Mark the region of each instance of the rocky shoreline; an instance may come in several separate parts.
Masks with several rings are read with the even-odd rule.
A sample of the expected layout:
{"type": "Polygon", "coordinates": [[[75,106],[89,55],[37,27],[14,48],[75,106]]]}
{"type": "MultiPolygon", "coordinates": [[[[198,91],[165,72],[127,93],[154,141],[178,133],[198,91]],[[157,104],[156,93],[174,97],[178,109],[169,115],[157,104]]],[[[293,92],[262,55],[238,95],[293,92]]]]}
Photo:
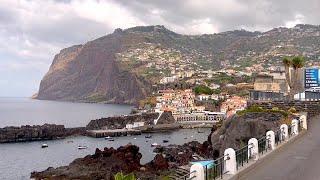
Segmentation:
{"type": "Polygon", "coordinates": [[[166,176],[172,175],[176,169],[190,166],[190,162],[204,159],[215,159],[221,156],[223,151],[227,147],[231,147],[237,149],[244,145],[247,140],[252,137],[258,138],[264,135],[266,131],[279,127],[279,124],[283,123],[287,119],[280,113],[261,112],[255,113],[250,112],[243,115],[236,115],[224,122],[222,126],[218,129],[214,126],[211,133],[208,137],[208,140],[201,144],[201,143],[194,141],[180,145],[171,145],[155,148],[153,152],[157,154],[152,161],[144,165],[140,164],[141,155],[139,152],[139,147],[130,144],[116,149],[110,148],[106,148],[102,151],[97,149],[95,154],[74,160],[70,165],[56,168],[49,168],[42,172],[33,172],[30,177],[37,179],[43,179],[47,178],[52,179],[105,179],[109,180],[113,179],[113,175],[119,172],[129,173],[133,172],[139,179],[160,179],[166,176]],[[82,173],[76,173],[80,171],[82,173]]]}

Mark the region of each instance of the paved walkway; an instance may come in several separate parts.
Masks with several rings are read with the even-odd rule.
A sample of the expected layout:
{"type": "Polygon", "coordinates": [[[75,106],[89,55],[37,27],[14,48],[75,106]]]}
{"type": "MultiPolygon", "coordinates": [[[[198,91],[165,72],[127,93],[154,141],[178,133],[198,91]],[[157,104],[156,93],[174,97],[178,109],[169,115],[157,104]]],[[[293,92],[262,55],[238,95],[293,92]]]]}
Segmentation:
{"type": "Polygon", "coordinates": [[[308,122],[308,131],[301,137],[292,143],[286,145],[279,150],[279,151],[269,155],[266,159],[251,170],[243,175],[238,179],[243,180],[307,180],[320,180],[320,116],[312,119],[308,122]]]}

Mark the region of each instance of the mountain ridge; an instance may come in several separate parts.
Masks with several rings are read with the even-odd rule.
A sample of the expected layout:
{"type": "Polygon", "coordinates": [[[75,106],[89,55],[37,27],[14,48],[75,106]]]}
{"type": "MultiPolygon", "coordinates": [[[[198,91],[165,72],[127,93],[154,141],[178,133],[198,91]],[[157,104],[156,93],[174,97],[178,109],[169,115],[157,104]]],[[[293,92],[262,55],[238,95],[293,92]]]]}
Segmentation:
{"type": "Polygon", "coordinates": [[[128,104],[136,104],[156,90],[160,79],[166,75],[170,75],[169,71],[180,67],[175,64],[188,66],[183,70],[190,70],[190,67],[200,70],[225,68],[234,66],[250,60],[254,63],[272,64],[277,62],[284,55],[306,54],[307,58],[314,59],[320,56],[320,26],[301,24],[291,28],[282,27],[263,32],[240,30],[229,31],[220,33],[197,35],[183,35],[174,32],[161,25],[132,27],[124,30],[118,28],[112,33],[80,45],[76,45],[63,49],[56,55],[48,72],[41,81],[37,99],[89,102],[98,102],[128,104]],[[161,61],[168,62],[168,67],[164,65],[161,61]]]}

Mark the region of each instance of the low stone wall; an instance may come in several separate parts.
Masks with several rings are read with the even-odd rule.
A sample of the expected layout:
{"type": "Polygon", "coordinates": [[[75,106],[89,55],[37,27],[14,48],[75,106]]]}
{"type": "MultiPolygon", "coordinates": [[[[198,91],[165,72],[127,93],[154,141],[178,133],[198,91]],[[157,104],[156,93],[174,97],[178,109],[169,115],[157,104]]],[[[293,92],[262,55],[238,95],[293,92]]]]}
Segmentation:
{"type": "Polygon", "coordinates": [[[275,107],[276,107],[283,110],[287,110],[293,107],[298,111],[301,112],[306,112],[308,113],[308,117],[310,118],[316,115],[319,115],[320,113],[320,101],[295,101],[287,102],[279,101],[267,102],[263,102],[251,101],[253,102],[248,102],[248,106],[250,106],[255,105],[260,106],[266,109],[271,109],[275,107]]]}
{"type": "Polygon", "coordinates": [[[19,142],[31,141],[44,140],[49,140],[62,138],[73,135],[78,135],[85,134],[85,128],[65,128],[64,125],[46,124],[42,125],[36,125],[32,126],[28,125],[19,127],[10,127],[0,128],[0,143],[19,142]]]}

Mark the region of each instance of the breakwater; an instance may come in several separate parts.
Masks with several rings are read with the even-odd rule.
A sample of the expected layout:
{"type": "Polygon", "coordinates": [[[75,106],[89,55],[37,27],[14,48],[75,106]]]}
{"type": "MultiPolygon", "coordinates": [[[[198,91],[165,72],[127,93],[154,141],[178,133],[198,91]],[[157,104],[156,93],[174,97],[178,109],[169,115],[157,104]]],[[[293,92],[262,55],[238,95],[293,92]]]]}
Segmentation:
{"type": "Polygon", "coordinates": [[[0,128],[0,143],[21,142],[32,141],[45,140],[49,140],[65,138],[65,137],[75,135],[84,135],[86,132],[84,127],[74,128],[65,128],[64,125],[46,124],[42,125],[36,125],[32,126],[28,125],[19,127],[14,127],[12,126],[8,127],[0,128]]]}
{"type": "Polygon", "coordinates": [[[175,121],[173,117],[171,112],[163,112],[159,118],[160,113],[146,113],[131,115],[110,117],[93,120],[90,121],[86,127],[87,130],[111,129],[122,129],[126,127],[126,124],[131,124],[135,122],[144,122],[145,125],[152,125],[154,124],[154,120],[158,119],[157,124],[171,124],[175,123],[175,121]]]}

